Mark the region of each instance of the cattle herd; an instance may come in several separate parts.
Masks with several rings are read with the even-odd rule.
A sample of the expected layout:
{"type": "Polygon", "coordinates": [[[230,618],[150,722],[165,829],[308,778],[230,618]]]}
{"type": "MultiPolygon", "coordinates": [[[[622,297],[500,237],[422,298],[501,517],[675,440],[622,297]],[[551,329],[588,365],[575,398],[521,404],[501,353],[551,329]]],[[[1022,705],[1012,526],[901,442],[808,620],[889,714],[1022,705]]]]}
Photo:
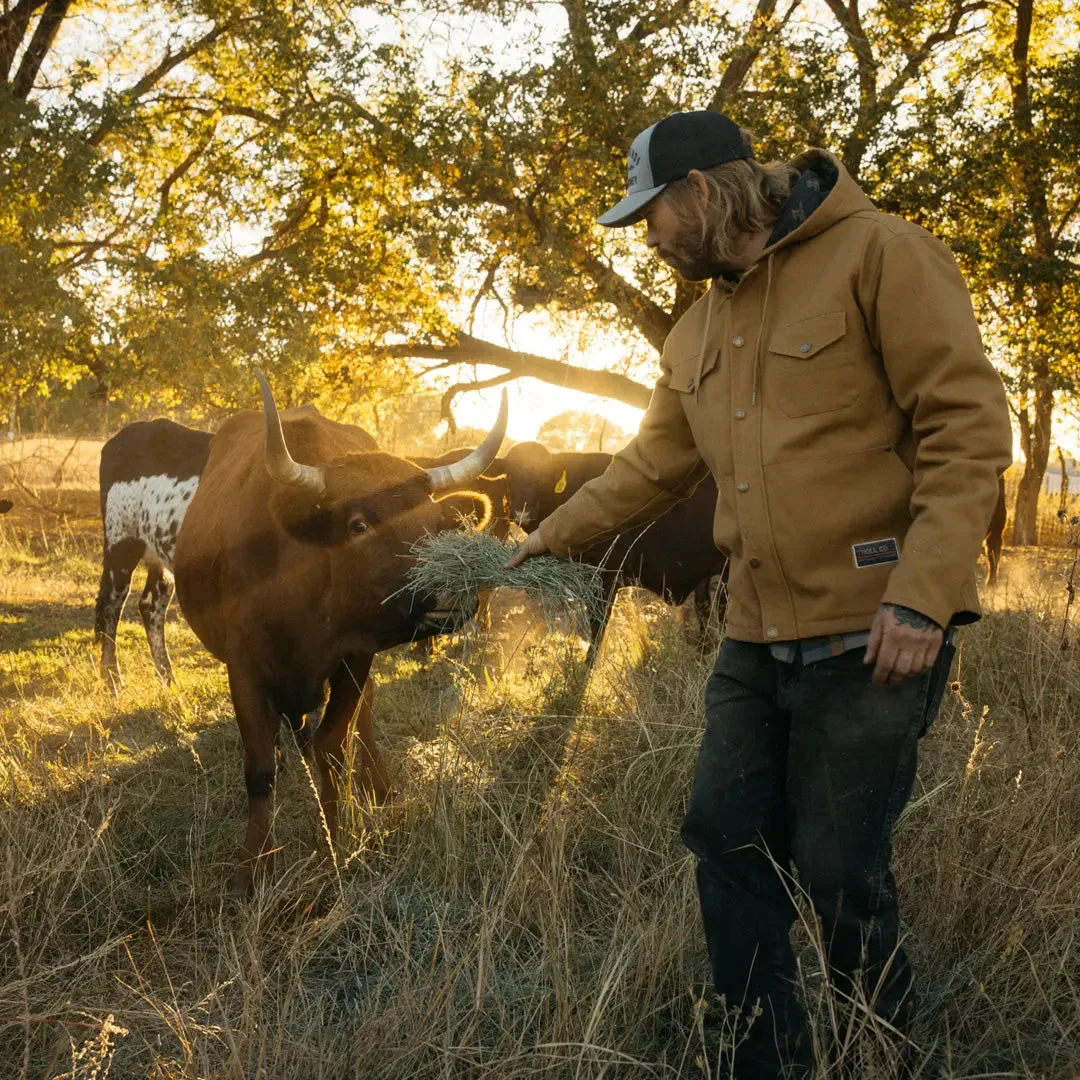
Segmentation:
{"type": "MultiPolygon", "coordinates": [[[[337,801],[347,737],[355,723],[360,753],[358,784],[376,802],[388,792],[373,729],[370,669],[375,652],[457,629],[461,621],[448,597],[418,596],[404,589],[413,542],[426,534],[457,526],[470,511],[495,536],[505,540],[518,528],[528,531],[609,466],[611,454],[553,453],[536,442],[519,443],[499,457],[508,417],[505,391],[495,425],[479,447],[434,458],[404,459],[378,450],[374,439],[358,427],[327,420],[312,405],[278,412],[269,384],[256,372],[263,408],[236,413],[213,435],[161,419],[130,424],[104,444],[99,476],[104,547],[94,626],[102,677],[116,694],[122,686],[115,642],[118,623],[139,561],[148,568],[139,606],[155,669],[165,684],[174,679],[165,639],[166,613],[175,591],[186,619],[203,645],[225,665],[243,747],[249,818],[231,889],[246,896],[270,849],[270,818],[282,720],[286,721],[312,769],[331,843],[337,828],[337,801]]],[[[702,636],[723,619],[722,601],[714,611],[710,583],[725,581],[727,561],[711,541],[717,489],[711,478],[655,522],[588,550],[579,558],[601,570],[606,604],[589,626],[589,662],[594,659],[618,589],[636,584],[677,605],[693,595],[702,636]]],[[[1005,519],[1004,485],[985,543],[991,583],[997,576],[1005,519]]],[[[3,498],[0,515],[13,507],[3,498]]]]}
{"type": "MultiPolygon", "coordinates": [[[[458,629],[449,598],[402,592],[413,543],[425,534],[459,526],[463,513],[479,510],[482,523],[497,537],[508,538],[515,527],[529,528],[608,466],[610,454],[552,454],[537,443],[520,444],[498,458],[508,418],[505,392],[495,426],[479,447],[434,458],[408,460],[382,452],[363,429],[329,420],[309,405],[279,413],[267,381],[257,373],[263,409],[237,412],[213,435],[161,419],[129,424],[102,448],[99,478],[104,560],[94,617],[102,677],[115,694],[122,686],[114,639],[136,565],[145,561],[148,571],[139,606],[156,672],[165,684],[174,679],[165,639],[166,613],[174,593],[196,636],[225,666],[243,747],[249,818],[231,889],[247,895],[268,852],[279,733],[285,720],[312,768],[331,842],[337,828],[337,798],[347,736],[355,723],[360,753],[358,784],[377,802],[388,792],[372,724],[371,662],[376,651],[458,629]]],[[[583,560],[601,568],[607,582],[607,611],[590,625],[590,659],[594,656],[618,587],[638,584],[677,604],[696,592],[703,626],[709,579],[725,571],[710,535],[716,488],[708,484],[653,525],[586,553],[583,560]]]]}

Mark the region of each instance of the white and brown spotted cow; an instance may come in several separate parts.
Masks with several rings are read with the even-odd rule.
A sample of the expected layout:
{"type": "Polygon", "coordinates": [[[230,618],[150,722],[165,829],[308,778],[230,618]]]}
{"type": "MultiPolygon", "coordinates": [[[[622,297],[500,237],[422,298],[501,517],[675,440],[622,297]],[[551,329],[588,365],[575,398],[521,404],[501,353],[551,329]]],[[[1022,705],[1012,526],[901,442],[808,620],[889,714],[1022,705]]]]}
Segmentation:
{"type": "Polygon", "coordinates": [[[139,603],[155,669],[166,684],[174,680],[164,634],[166,614],[174,592],[173,555],[179,530],[209,454],[211,434],[185,427],[166,419],[129,424],[104,444],[101,455],[99,478],[104,540],[103,567],[95,613],[95,641],[101,643],[101,675],[116,693],[122,684],[114,646],[117,626],[130,589],[132,573],[140,561],[145,561],[149,572],[139,603]]]}

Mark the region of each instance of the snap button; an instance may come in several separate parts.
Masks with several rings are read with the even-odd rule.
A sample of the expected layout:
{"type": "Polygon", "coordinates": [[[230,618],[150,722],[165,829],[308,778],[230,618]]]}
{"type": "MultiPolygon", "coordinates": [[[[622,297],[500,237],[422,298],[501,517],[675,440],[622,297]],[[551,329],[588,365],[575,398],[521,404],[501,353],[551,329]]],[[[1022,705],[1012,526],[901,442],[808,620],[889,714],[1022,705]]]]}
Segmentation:
{"type": "Polygon", "coordinates": [[[734,415],[736,419],[741,419],[745,418],[746,414],[745,410],[740,408],[735,410],[734,415]]]}
{"type": "Polygon", "coordinates": [[[768,627],[766,631],[766,636],[769,638],[774,639],[778,636],[778,632],[777,628],[773,627],[768,627]]]}
{"type": "Polygon", "coordinates": [[[741,348],[745,344],[745,340],[742,335],[738,335],[733,338],[732,344],[737,348],[741,348]]]}
{"type": "Polygon", "coordinates": [[[800,352],[804,354],[809,352],[811,347],[810,343],[804,341],[800,346],[800,352]]]}
{"type": "Polygon", "coordinates": [[[754,558],[749,559],[749,566],[755,569],[759,568],[761,564],[760,559],[754,558]]]}
{"type": "Polygon", "coordinates": [[[744,492],[748,491],[749,487],[748,482],[744,481],[740,481],[737,485],[737,490],[740,492],[744,492]]]}

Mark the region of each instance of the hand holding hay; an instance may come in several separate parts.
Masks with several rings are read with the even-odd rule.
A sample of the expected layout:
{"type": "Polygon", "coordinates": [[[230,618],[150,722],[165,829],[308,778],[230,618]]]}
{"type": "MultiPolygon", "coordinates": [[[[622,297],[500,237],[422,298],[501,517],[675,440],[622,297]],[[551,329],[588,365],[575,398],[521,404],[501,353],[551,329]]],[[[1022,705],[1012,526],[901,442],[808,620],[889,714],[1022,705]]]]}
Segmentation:
{"type": "Polygon", "coordinates": [[[602,614],[604,605],[600,576],[595,568],[553,556],[534,556],[515,569],[507,569],[506,564],[517,545],[507,545],[489,535],[473,531],[446,532],[426,537],[413,546],[411,553],[418,560],[408,573],[407,589],[416,594],[435,594],[459,611],[472,613],[480,591],[504,587],[523,591],[539,604],[547,622],[559,614],[568,613],[579,619],[602,614]]]}

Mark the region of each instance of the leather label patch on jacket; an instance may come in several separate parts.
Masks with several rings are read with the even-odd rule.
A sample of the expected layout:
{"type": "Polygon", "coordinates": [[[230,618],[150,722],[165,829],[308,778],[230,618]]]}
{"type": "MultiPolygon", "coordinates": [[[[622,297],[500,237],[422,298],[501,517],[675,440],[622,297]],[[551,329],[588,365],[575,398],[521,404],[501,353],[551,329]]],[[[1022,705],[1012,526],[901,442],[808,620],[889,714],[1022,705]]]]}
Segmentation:
{"type": "Polygon", "coordinates": [[[873,541],[853,545],[855,564],[857,568],[865,568],[899,561],[900,556],[897,542],[895,538],[873,541]]]}

